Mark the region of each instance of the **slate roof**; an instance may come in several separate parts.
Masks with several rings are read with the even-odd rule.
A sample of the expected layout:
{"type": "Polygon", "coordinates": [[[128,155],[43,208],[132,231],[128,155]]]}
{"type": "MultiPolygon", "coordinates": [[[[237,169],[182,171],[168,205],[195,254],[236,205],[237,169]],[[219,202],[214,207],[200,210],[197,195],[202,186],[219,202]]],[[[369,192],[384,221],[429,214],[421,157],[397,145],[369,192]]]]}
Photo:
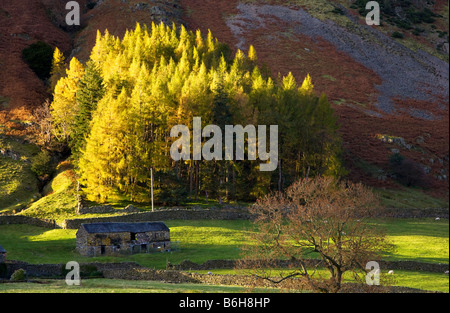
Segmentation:
{"type": "Polygon", "coordinates": [[[108,223],[97,223],[81,224],[81,228],[82,227],[89,233],[115,233],[128,232],[139,233],[157,231],[170,231],[168,227],[162,222],[149,222],[127,223],[118,223],[110,222],[108,223]]]}
{"type": "Polygon", "coordinates": [[[7,252],[0,244],[0,253],[6,253],[7,252]]]}

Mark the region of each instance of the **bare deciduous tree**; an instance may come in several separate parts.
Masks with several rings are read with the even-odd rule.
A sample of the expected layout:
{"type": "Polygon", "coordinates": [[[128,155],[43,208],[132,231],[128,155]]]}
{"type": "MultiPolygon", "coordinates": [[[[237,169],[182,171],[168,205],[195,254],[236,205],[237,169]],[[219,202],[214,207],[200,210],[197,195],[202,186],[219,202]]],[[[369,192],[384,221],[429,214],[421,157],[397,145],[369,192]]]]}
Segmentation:
{"type": "Polygon", "coordinates": [[[252,273],[264,280],[298,289],[305,289],[323,292],[337,292],[342,288],[343,273],[351,272],[361,280],[361,273],[365,275],[365,265],[370,261],[378,260],[382,252],[389,251],[392,247],[386,240],[386,236],[367,220],[377,208],[377,199],[369,189],[360,184],[345,182],[337,182],[332,178],[317,177],[313,179],[303,179],[294,184],[283,194],[278,193],[259,199],[251,209],[254,219],[255,230],[251,236],[250,244],[244,248],[244,257],[240,263],[240,268],[250,268],[252,273]],[[273,260],[289,260],[289,270],[283,271],[279,278],[274,278],[269,268],[274,266],[273,260]],[[317,271],[318,268],[326,268],[329,275],[323,278],[323,271],[317,271]]]}
{"type": "Polygon", "coordinates": [[[51,143],[53,136],[53,124],[51,112],[51,104],[48,98],[43,104],[35,109],[33,113],[33,136],[34,142],[40,146],[47,148],[51,145],[51,143]]]}

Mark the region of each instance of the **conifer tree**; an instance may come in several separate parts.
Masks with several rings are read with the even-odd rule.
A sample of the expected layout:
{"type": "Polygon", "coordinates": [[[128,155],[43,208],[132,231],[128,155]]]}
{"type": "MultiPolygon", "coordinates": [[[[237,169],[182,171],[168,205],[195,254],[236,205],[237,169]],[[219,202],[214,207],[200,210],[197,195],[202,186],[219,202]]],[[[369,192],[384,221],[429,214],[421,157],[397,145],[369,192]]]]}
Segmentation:
{"type": "Polygon", "coordinates": [[[65,58],[62,52],[56,47],[54,51],[52,65],[50,81],[50,88],[51,92],[53,92],[57,83],[60,79],[66,75],[66,67],[65,58]]]}
{"type": "Polygon", "coordinates": [[[309,74],[307,74],[307,75],[303,82],[301,87],[300,88],[300,92],[305,95],[312,95],[314,92],[314,86],[313,86],[311,78],[309,74]]]}
{"type": "Polygon", "coordinates": [[[98,103],[98,107],[93,117],[91,132],[86,142],[86,146],[82,153],[79,163],[81,181],[90,200],[104,202],[115,191],[125,191],[129,184],[127,162],[127,155],[129,140],[128,134],[127,111],[128,102],[125,89],[123,89],[116,99],[112,92],[107,93],[105,97],[98,103]]]}
{"type": "Polygon", "coordinates": [[[250,45],[249,51],[248,54],[248,59],[252,62],[256,63],[256,62],[258,58],[257,59],[257,54],[255,49],[253,45],[250,45]]]}
{"type": "MultiPolygon", "coordinates": [[[[105,200],[117,191],[134,200],[148,200],[150,184],[150,170],[154,171],[156,188],[164,201],[188,189],[193,197],[201,194],[209,198],[249,200],[265,193],[270,189],[282,189],[301,176],[325,174],[338,176],[343,173],[340,158],[340,139],[335,118],[326,97],[317,97],[309,74],[299,87],[292,73],[275,82],[257,67],[257,53],[252,45],[246,56],[240,49],[233,58],[228,47],[218,42],[209,31],[204,39],[200,30],[193,33],[183,28],[152,23],[150,28],[137,24],[134,30],[127,31],[122,40],[105,31],[103,35],[99,32],[85,73],[75,69],[81,67],[72,61],[66,77],[60,78],[55,88],[55,99],[52,105],[55,122],[62,137],[72,139],[74,153],[79,152],[79,170],[85,190],[90,199],[105,200]],[[203,160],[173,161],[169,154],[171,144],[174,140],[167,132],[175,125],[182,124],[192,128],[193,117],[201,117],[203,126],[210,124],[219,125],[223,131],[225,125],[279,125],[279,166],[276,172],[261,174],[257,161],[209,161],[203,160]]],[[[202,139],[203,147],[208,139],[202,139]]]]}
{"type": "Polygon", "coordinates": [[[51,107],[52,109],[52,115],[55,125],[56,135],[63,140],[66,141],[73,135],[75,123],[75,118],[78,113],[78,106],[76,100],[76,95],[78,88],[78,83],[84,74],[84,67],[76,58],[72,58],[69,68],[66,72],[66,77],[61,78],[56,84],[51,107]]]}
{"type": "Polygon", "coordinates": [[[317,105],[314,111],[312,120],[313,122],[312,127],[314,130],[316,141],[316,155],[318,174],[339,177],[346,175],[346,172],[342,165],[341,157],[342,151],[342,141],[337,129],[339,129],[336,117],[334,115],[334,111],[330,104],[326,95],[322,94],[318,101],[317,105]]]}
{"type": "Polygon", "coordinates": [[[76,97],[76,101],[78,108],[78,112],[75,119],[74,131],[71,142],[72,152],[76,157],[85,144],[85,138],[90,134],[90,123],[92,119],[92,113],[96,110],[98,101],[101,100],[105,92],[105,88],[103,84],[103,80],[96,65],[93,61],[89,61],[87,64],[85,73],[79,82],[76,97]]]}

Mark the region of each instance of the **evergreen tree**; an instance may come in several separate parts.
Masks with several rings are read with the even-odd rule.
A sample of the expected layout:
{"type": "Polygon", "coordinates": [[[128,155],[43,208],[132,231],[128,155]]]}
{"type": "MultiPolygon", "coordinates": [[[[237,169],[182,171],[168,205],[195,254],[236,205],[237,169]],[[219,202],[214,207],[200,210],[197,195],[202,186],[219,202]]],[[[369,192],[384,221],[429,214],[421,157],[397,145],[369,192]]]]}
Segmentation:
{"type": "Polygon", "coordinates": [[[334,111],[330,104],[326,95],[322,94],[318,101],[317,105],[314,111],[312,119],[313,123],[312,127],[316,137],[316,145],[317,149],[315,153],[317,156],[318,163],[315,167],[319,170],[317,174],[339,177],[346,175],[346,171],[343,167],[341,158],[342,152],[342,141],[338,131],[339,128],[336,117],[334,115],[334,111]]]}
{"type": "Polygon", "coordinates": [[[90,123],[92,119],[92,113],[96,110],[98,101],[102,98],[105,92],[105,88],[103,84],[103,80],[97,67],[93,61],[89,61],[86,66],[86,70],[84,75],[79,82],[76,96],[76,100],[78,107],[78,112],[75,118],[74,130],[71,142],[72,152],[77,158],[79,153],[84,148],[85,142],[85,138],[90,134],[90,123]]]}
{"type": "MultiPolygon", "coordinates": [[[[224,88],[223,83],[219,77],[219,81],[216,84],[214,92],[213,106],[212,110],[213,124],[218,126],[222,129],[222,134],[225,134],[225,125],[233,125],[233,117],[230,111],[230,98],[224,88]]],[[[227,160],[223,157],[220,161],[212,161],[212,175],[209,187],[212,195],[215,195],[221,203],[224,199],[228,197],[230,186],[230,167],[232,162],[227,160]]],[[[222,156],[225,156],[225,150],[220,151],[222,156]]]]}

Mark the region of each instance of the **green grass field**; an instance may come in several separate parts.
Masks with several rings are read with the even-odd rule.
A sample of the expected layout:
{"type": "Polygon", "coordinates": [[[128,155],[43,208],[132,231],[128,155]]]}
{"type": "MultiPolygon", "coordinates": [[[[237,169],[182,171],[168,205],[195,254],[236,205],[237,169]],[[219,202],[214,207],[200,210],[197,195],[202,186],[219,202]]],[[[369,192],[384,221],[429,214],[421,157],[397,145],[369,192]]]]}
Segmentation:
{"type": "MultiPolygon", "coordinates": [[[[393,286],[400,286],[424,290],[443,292],[449,293],[449,276],[443,273],[432,273],[415,271],[399,270],[395,270],[393,277],[388,274],[389,269],[381,269],[381,275],[389,276],[393,286]]],[[[250,273],[246,270],[224,269],[212,269],[213,274],[222,275],[249,275],[250,273]]],[[[277,277],[284,273],[285,277],[288,273],[282,269],[271,269],[270,273],[275,277],[277,277]]],[[[348,272],[349,273],[344,274],[344,282],[354,282],[353,274],[348,272]]],[[[327,277],[328,273],[327,269],[316,269],[318,275],[322,277],[327,277]]],[[[207,274],[208,270],[202,271],[191,271],[201,274],[207,274]]]]}
{"type": "MultiPolygon", "coordinates": [[[[106,279],[94,279],[82,280],[81,286],[67,286],[64,280],[41,280],[33,282],[21,283],[14,283],[0,284],[0,293],[118,293],[116,292],[125,293],[240,293],[245,292],[245,288],[234,286],[223,286],[199,284],[190,284],[186,283],[176,284],[154,281],[137,281],[106,279]]],[[[277,292],[277,289],[256,289],[254,292],[277,292]]]]}
{"type": "MultiPolygon", "coordinates": [[[[2,245],[8,252],[8,258],[34,263],[65,263],[71,260],[82,262],[98,261],[106,262],[134,261],[144,266],[152,268],[162,269],[166,267],[167,261],[176,264],[187,259],[199,263],[214,259],[235,259],[240,257],[240,247],[244,244],[251,225],[249,221],[240,220],[228,221],[207,220],[191,221],[174,220],[176,221],[166,221],[171,230],[172,241],[180,241],[181,251],[169,253],[141,254],[126,256],[89,258],[78,255],[75,250],[76,230],[56,229],[52,230],[34,226],[24,225],[0,225],[0,241],[2,245]]],[[[395,246],[395,252],[385,255],[386,260],[404,260],[433,263],[449,263],[449,227],[448,220],[420,219],[386,219],[372,221],[384,228],[389,238],[395,246]]]]}
{"type": "MultiPolygon", "coordinates": [[[[76,261],[80,263],[91,262],[118,262],[133,261],[150,268],[164,269],[167,263],[177,264],[188,259],[197,263],[202,263],[208,260],[219,259],[236,259],[240,257],[240,247],[244,244],[251,225],[249,221],[187,221],[178,220],[166,222],[170,228],[173,241],[180,241],[181,250],[176,252],[88,258],[80,256],[75,250],[76,230],[54,229],[53,230],[27,225],[0,225],[0,243],[8,252],[8,258],[33,263],[66,263],[70,261],[76,261]]],[[[396,251],[385,256],[385,260],[404,260],[433,263],[449,263],[449,225],[448,220],[421,219],[384,219],[372,221],[386,229],[389,238],[395,245],[396,251]]],[[[429,290],[448,292],[449,282],[448,275],[442,274],[420,272],[400,271],[398,275],[398,285],[429,290]]]]}
{"type": "Polygon", "coordinates": [[[168,221],[167,224],[171,230],[172,241],[180,241],[181,251],[169,253],[141,254],[126,256],[110,256],[90,258],[80,256],[75,250],[76,230],[55,229],[51,230],[39,227],[26,225],[0,225],[0,241],[2,245],[8,252],[8,259],[22,260],[31,263],[65,263],[71,260],[82,262],[98,261],[103,262],[110,262],[133,261],[147,267],[161,269],[166,267],[167,261],[176,264],[187,259],[196,262],[204,262],[211,259],[235,259],[239,257],[240,248],[244,242],[245,229],[250,227],[250,223],[246,221],[180,221],[168,221]]]}

